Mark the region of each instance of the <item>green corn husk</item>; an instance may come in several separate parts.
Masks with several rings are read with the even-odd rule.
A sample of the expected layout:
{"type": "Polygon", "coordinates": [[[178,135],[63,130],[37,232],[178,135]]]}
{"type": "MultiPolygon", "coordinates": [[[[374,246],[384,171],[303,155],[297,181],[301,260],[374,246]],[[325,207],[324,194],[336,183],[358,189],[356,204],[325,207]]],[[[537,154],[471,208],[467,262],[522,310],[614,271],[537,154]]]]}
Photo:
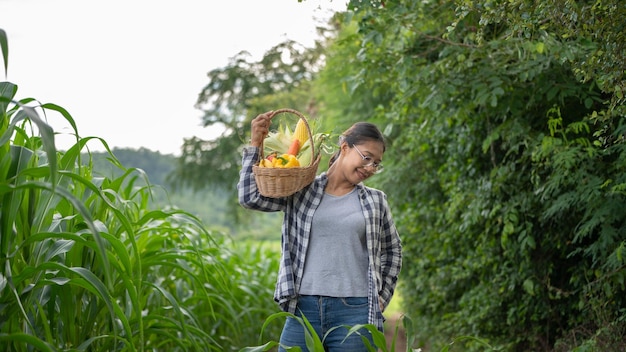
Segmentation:
{"type": "Polygon", "coordinates": [[[287,125],[284,129],[280,128],[276,131],[271,131],[265,139],[263,143],[264,145],[264,154],[268,155],[274,152],[285,153],[289,148],[291,144],[292,140],[292,134],[287,125]]]}
{"type": "Polygon", "coordinates": [[[311,162],[313,160],[320,154],[322,145],[328,136],[328,134],[324,133],[318,133],[313,136],[315,151],[315,155],[313,158],[310,139],[309,139],[303,144],[297,157],[299,161],[301,166],[308,166],[311,162]]]}

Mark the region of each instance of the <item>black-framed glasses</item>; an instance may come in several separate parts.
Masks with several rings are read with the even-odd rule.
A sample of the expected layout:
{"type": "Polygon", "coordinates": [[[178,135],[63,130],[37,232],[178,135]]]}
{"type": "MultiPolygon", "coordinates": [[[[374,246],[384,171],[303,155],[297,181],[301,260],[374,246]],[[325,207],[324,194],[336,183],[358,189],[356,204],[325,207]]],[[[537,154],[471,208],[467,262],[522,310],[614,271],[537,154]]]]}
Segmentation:
{"type": "Polygon", "coordinates": [[[362,159],[362,166],[365,167],[373,167],[375,171],[374,172],[376,175],[384,170],[384,166],[380,163],[378,163],[374,162],[372,158],[368,156],[363,155],[357,147],[353,143],[352,147],[355,149],[362,159]]]}

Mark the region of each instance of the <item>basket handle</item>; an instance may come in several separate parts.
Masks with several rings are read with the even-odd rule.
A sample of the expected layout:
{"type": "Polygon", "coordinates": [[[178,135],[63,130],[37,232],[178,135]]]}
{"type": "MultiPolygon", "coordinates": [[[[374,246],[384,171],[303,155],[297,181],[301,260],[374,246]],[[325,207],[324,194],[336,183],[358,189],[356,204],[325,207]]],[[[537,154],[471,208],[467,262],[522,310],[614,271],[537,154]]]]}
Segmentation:
{"type": "MultiPolygon", "coordinates": [[[[270,120],[277,115],[283,113],[291,113],[297,116],[304,121],[310,139],[311,149],[312,156],[310,161],[309,166],[313,164],[315,157],[315,145],[313,135],[308,122],[305,116],[300,112],[296,110],[288,108],[282,108],[277,110],[272,111],[269,116],[270,120]]],[[[262,142],[260,150],[261,160],[264,159],[264,143],[262,142]]]]}

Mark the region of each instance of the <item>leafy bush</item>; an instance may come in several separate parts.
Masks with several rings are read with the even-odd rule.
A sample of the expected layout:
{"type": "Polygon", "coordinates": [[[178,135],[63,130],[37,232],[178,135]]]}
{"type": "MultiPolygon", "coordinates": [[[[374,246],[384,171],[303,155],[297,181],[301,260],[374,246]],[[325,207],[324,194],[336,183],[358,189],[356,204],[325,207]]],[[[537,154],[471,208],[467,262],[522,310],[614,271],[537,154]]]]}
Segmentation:
{"type": "MultiPolygon", "coordinates": [[[[626,226],[625,127],[624,32],[621,26],[626,9],[620,1],[604,0],[590,3],[571,1],[403,1],[389,2],[348,2],[357,13],[358,29],[342,51],[342,75],[328,75],[334,80],[352,83],[350,92],[367,92],[381,99],[380,108],[363,110],[361,115],[376,113],[375,119],[385,121],[391,147],[384,157],[391,173],[381,174],[377,181],[387,192],[403,239],[405,260],[400,281],[406,312],[413,316],[424,345],[436,348],[461,335],[477,336],[509,351],[545,351],[581,347],[623,351],[626,327],[626,263],[624,256],[626,226]]],[[[467,339],[464,349],[480,351],[482,347],[467,339]]]]}

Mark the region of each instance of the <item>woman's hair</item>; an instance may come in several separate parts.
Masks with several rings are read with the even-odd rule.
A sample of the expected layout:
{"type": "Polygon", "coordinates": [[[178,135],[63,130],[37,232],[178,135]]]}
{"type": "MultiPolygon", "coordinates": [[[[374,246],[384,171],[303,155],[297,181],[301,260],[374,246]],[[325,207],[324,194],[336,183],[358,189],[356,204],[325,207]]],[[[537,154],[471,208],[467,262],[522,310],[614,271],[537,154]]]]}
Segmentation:
{"type": "MultiPolygon", "coordinates": [[[[354,145],[358,145],[368,141],[374,141],[382,143],[384,153],[386,147],[385,140],[383,135],[375,124],[364,122],[357,122],[345,131],[339,138],[339,145],[345,142],[351,147],[354,145]]],[[[340,153],[340,149],[331,156],[329,163],[330,167],[337,159],[340,153]]]]}

